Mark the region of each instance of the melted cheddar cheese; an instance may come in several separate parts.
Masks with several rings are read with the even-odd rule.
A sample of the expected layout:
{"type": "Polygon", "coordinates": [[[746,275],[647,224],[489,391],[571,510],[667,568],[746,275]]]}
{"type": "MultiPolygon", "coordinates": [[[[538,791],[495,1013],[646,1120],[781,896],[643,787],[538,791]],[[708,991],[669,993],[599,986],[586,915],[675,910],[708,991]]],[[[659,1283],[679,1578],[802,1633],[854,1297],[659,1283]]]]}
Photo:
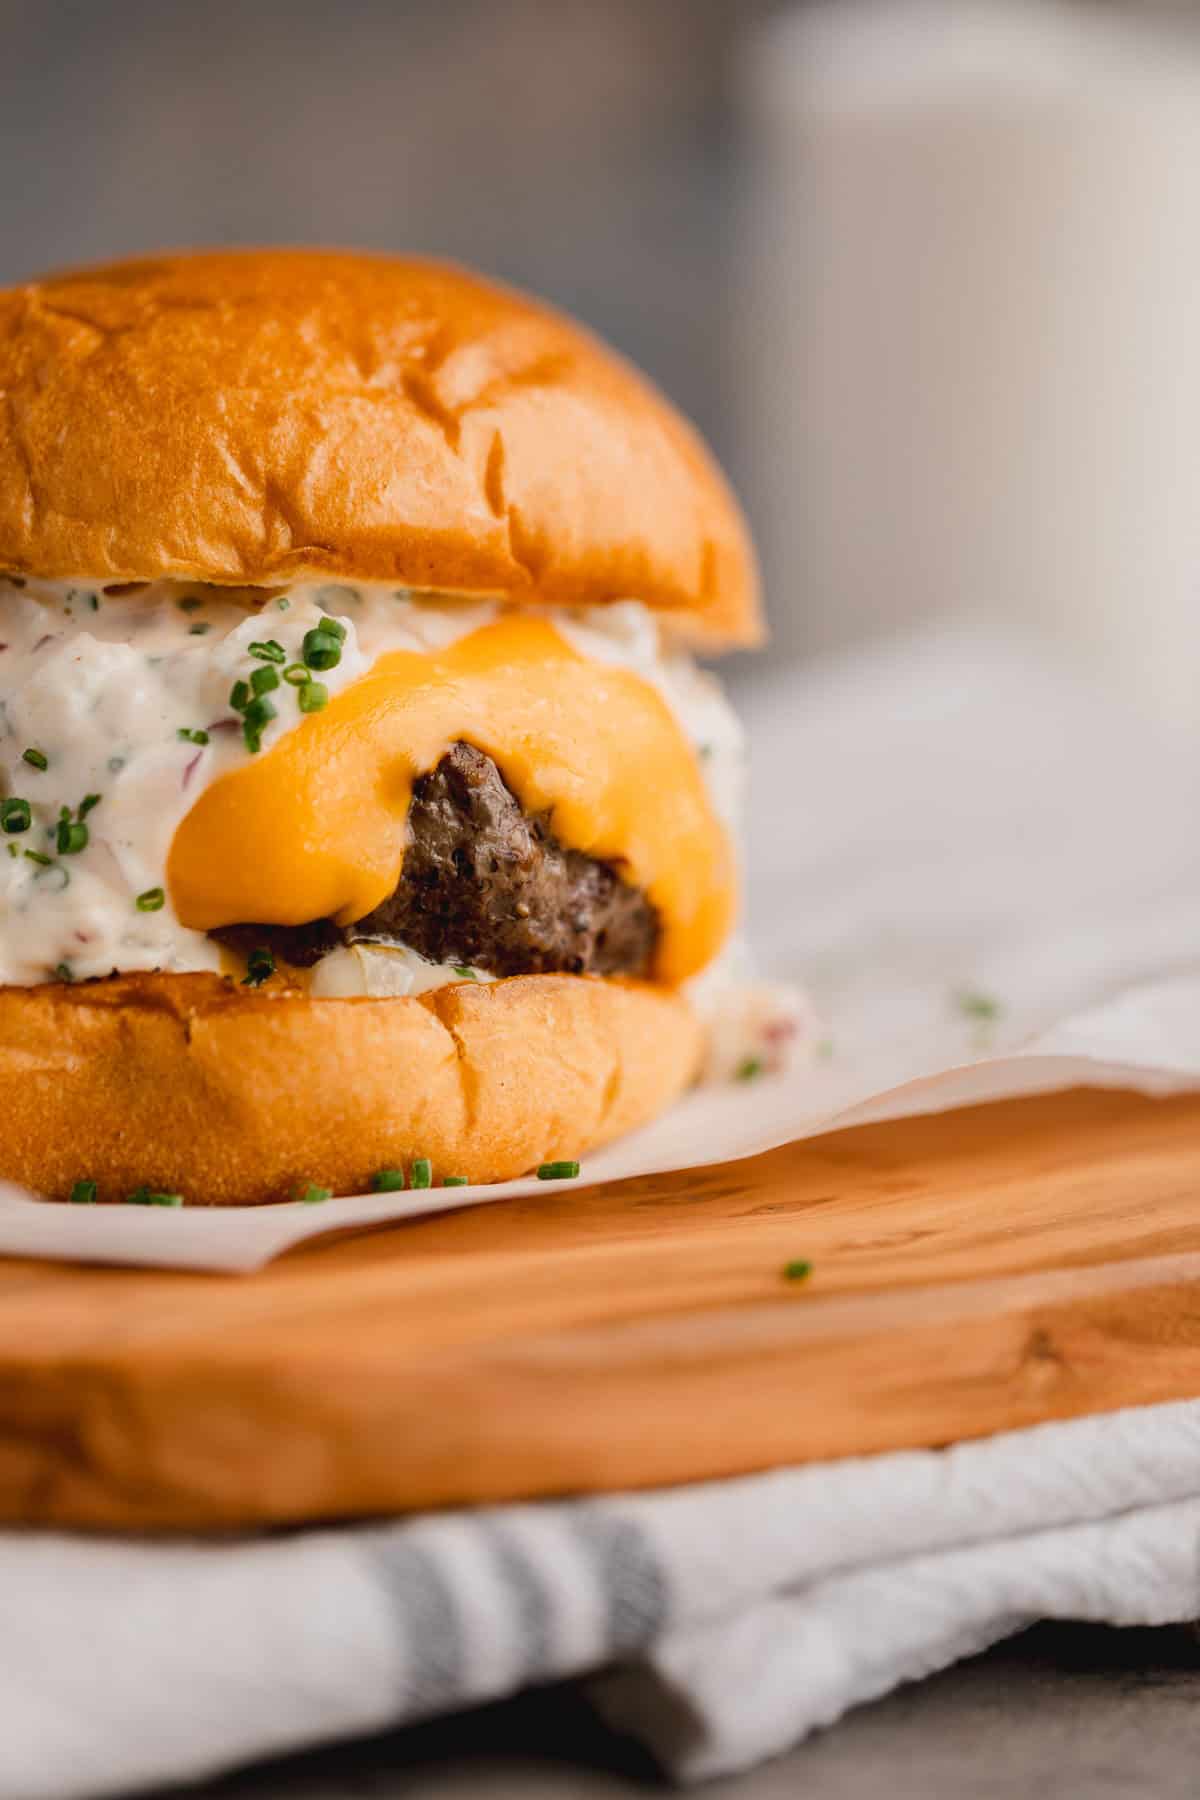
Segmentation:
{"type": "Polygon", "coordinates": [[[394,651],[381,656],[363,676],[256,759],[219,776],[184,817],[171,844],[167,873],[171,898],[181,924],[202,931],[242,922],[295,925],[326,916],[348,925],[368,914],[393,893],[401,873],[413,783],[460,740],[492,757],[526,810],[551,814],[551,827],[563,844],[615,865],[626,879],[646,892],[662,923],[654,976],[672,985],[694,975],[713,959],[730,931],[736,906],[732,848],[713,811],[693,749],[665,702],[649,684],[627,670],[583,658],[544,618],[513,614],[486,625],[439,652],[394,651]]]}

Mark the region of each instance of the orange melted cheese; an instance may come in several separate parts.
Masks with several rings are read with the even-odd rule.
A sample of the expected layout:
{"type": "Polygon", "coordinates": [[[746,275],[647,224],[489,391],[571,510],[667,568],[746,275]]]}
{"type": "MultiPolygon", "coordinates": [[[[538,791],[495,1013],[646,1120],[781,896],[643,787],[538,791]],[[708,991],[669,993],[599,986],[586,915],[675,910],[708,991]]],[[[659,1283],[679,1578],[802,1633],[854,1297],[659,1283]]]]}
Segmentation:
{"type": "Polygon", "coordinates": [[[455,741],[466,741],[491,757],[526,810],[551,813],[552,829],[563,844],[612,864],[656,906],[662,926],[654,974],[672,985],[698,972],[713,958],[730,930],[736,905],[732,850],[709,800],[694,750],[657,690],[635,674],[580,656],[545,619],[514,614],[473,632],[440,653],[388,652],[320,713],[310,715],[266,753],[214,781],[183,820],[171,845],[167,880],[182,924],[201,931],[242,922],[294,925],[329,916],[344,925],[361,919],[391,895],[400,879],[413,781],[434,767],[455,741]]]}

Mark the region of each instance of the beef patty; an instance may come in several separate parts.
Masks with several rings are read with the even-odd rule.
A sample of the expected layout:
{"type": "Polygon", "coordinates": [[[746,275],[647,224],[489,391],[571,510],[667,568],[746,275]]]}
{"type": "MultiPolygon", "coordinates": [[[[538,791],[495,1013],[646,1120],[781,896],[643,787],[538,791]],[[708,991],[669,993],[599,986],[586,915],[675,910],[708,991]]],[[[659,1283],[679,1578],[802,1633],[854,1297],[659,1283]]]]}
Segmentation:
{"type": "Polygon", "coordinates": [[[465,743],[457,743],[414,787],[408,819],[409,841],[396,891],[372,913],[344,930],[325,919],[295,928],[240,924],[212,934],[243,953],[255,947],[269,947],[278,959],[305,966],[345,942],[403,943],[431,961],[470,964],[500,976],[540,972],[644,975],[658,941],[659,919],[643,892],[630,884],[609,864],[563,846],[551,832],[547,816],[525,813],[491,758],[465,743]]]}

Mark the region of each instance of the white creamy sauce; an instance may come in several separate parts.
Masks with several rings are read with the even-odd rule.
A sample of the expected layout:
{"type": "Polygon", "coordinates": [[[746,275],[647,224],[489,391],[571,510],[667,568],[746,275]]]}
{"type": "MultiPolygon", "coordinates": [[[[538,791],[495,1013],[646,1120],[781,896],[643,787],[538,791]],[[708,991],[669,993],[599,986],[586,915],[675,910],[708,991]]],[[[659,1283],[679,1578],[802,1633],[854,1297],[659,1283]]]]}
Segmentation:
{"type": "MultiPolygon", "coordinates": [[[[250,758],[242,719],[229,698],[235,684],[266,668],[282,674],[302,663],[304,636],[332,616],[345,631],[336,666],[312,672],[332,699],[389,650],[441,650],[497,615],[491,602],[428,599],[376,585],[310,584],[268,594],[162,582],[122,595],[85,582],[8,584],[0,577],[0,791],[0,952],[0,983],[25,985],[106,975],[113,971],[218,969],[221,953],[206,935],[183,927],[172,910],[166,879],[167,854],[178,824],[213,780],[250,758]],[[29,803],[29,829],[13,830],[23,817],[13,799],[29,803]],[[269,645],[274,662],[253,654],[251,644],[269,645]],[[63,809],[67,825],[85,827],[59,839],[63,809]],[[29,749],[45,769],[23,760],[29,749]]],[[[719,814],[736,830],[743,753],[741,729],[717,683],[683,654],[663,647],[655,617],[635,601],[553,614],[553,622],[579,653],[629,668],[659,689],[694,745],[719,814]]],[[[313,975],[317,994],[414,993],[464,977],[456,965],[430,965],[410,951],[355,947],[333,952],[313,975]]],[[[276,711],[262,726],[260,755],[301,723],[300,689],[283,680],[264,696],[276,711]]]]}

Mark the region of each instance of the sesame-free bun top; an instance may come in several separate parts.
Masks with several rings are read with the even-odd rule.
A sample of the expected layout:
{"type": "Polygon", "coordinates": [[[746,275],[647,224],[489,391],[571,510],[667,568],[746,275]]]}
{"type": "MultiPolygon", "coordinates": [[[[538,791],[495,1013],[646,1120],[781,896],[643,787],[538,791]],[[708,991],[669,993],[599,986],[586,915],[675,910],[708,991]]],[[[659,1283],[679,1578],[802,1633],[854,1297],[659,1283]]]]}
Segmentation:
{"type": "Polygon", "coordinates": [[[521,295],[446,264],[348,252],[274,249],[173,253],[59,274],[0,293],[0,572],[119,583],[172,577],[246,587],[328,577],[439,592],[496,595],[524,605],[594,604],[635,597],[672,619],[681,636],[711,647],[754,643],[761,634],[755,563],[743,519],[724,479],[694,430],[642,377],[575,323],[521,295]]]}

